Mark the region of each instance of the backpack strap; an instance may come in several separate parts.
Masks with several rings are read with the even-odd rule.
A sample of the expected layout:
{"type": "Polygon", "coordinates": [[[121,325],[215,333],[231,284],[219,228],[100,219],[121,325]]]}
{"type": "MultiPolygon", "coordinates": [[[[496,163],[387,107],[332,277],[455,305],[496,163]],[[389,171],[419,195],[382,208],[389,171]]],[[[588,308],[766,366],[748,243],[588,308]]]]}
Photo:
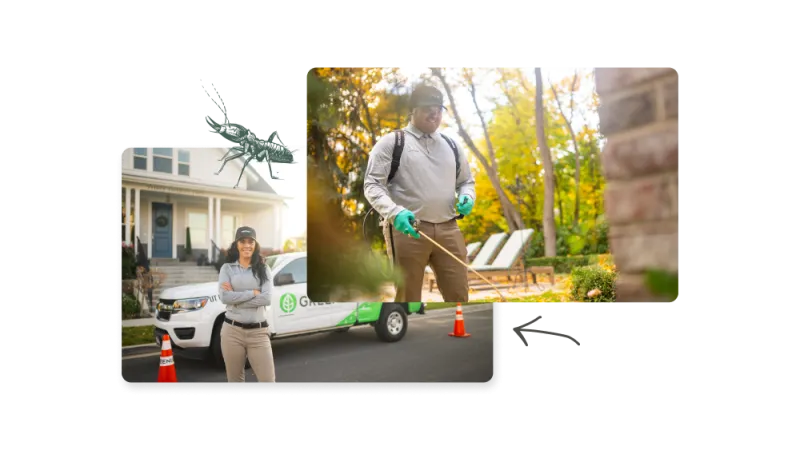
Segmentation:
{"type": "MultiPolygon", "coordinates": [[[[404,148],[404,130],[395,130],[395,142],[389,175],[388,176],[387,183],[393,179],[400,165],[400,161],[404,148]]],[[[458,150],[456,144],[452,139],[441,133],[440,134],[452,149],[455,158],[456,166],[456,178],[458,178],[460,171],[460,159],[458,150]]]]}
{"type": "Polygon", "coordinates": [[[458,150],[454,141],[442,133],[439,133],[449,145],[453,151],[456,163],[456,178],[458,178],[460,170],[460,159],[459,155],[458,150]]]}
{"type": "Polygon", "coordinates": [[[395,146],[394,146],[390,172],[388,176],[387,183],[391,181],[395,175],[399,167],[400,163],[401,156],[404,149],[404,130],[395,130],[395,146]]]}

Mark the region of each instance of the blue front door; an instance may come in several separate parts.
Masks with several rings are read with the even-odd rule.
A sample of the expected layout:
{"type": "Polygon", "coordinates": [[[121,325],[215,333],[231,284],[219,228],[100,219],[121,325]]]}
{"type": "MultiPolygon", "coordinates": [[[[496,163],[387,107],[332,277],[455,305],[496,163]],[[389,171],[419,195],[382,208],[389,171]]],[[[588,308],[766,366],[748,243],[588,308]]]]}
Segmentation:
{"type": "Polygon", "coordinates": [[[152,203],[152,212],[153,222],[152,226],[153,232],[153,246],[152,257],[157,258],[172,258],[172,231],[173,227],[172,218],[172,205],[163,203],[152,203]]]}

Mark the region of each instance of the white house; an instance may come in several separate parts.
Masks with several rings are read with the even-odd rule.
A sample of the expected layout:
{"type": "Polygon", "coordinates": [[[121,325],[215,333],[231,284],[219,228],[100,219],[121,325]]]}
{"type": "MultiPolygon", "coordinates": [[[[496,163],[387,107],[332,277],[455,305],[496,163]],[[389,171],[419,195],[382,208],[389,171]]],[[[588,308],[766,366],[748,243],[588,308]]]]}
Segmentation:
{"type": "Polygon", "coordinates": [[[122,194],[123,216],[122,224],[123,242],[136,245],[138,237],[146,249],[148,258],[180,258],[186,242],[186,228],[190,227],[192,248],[194,257],[204,253],[211,258],[212,240],[220,249],[229,247],[239,226],[247,225],[255,228],[261,248],[280,249],[283,221],[288,197],[278,195],[252,166],[259,163],[252,160],[245,170],[238,187],[234,189],[243,167],[243,158],[229,161],[219,175],[215,175],[223,163],[219,160],[230,150],[226,148],[129,148],[122,153],[122,194]]]}

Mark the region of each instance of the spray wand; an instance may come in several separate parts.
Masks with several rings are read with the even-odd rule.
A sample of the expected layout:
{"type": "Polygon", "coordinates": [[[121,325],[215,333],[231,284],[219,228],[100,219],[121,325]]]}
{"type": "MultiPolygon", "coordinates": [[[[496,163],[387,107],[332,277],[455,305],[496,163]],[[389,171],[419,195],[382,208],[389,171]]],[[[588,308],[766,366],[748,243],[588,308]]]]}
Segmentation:
{"type": "Polygon", "coordinates": [[[491,286],[499,295],[503,302],[506,302],[507,300],[498,288],[481,274],[465,263],[461,259],[454,255],[438,243],[428,236],[423,232],[419,230],[417,220],[411,219],[410,223],[416,232],[425,238],[468,269],[470,270],[491,286]]]}

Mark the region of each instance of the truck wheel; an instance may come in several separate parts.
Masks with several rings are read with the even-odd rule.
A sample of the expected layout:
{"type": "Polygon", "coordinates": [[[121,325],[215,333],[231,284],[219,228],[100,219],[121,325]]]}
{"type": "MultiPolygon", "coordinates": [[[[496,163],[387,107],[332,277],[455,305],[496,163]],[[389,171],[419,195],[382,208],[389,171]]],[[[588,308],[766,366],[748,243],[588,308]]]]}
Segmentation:
{"type": "MultiPolygon", "coordinates": [[[[209,354],[210,360],[216,367],[224,369],[225,367],[221,347],[221,330],[223,322],[222,318],[219,318],[216,322],[212,331],[211,344],[209,354]]],[[[251,367],[249,359],[245,359],[245,369],[249,369],[251,367]]]]}
{"type": "Polygon", "coordinates": [[[408,324],[407,314],[401,305],[387,303],[383,305],[381,311],[379,319],[375,326],[376,333],[380,339],[386,342],[395,342],[401,340],[404,336],[407,330],[408,324]]]}

